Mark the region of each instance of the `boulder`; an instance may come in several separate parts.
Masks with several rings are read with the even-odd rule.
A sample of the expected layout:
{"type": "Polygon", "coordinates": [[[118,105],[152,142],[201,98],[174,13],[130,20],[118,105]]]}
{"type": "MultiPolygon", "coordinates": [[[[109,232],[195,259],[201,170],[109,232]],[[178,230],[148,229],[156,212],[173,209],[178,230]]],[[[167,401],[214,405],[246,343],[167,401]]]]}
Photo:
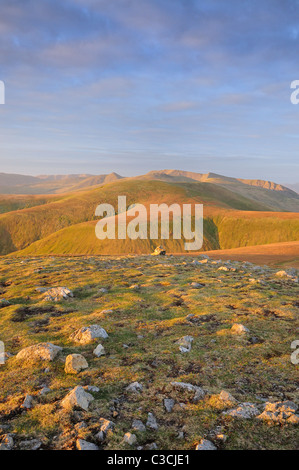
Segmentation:
{"type": "Polygon", "coordinates": [[[108,338],[108,336],[107,332],[103,328],[96,324],[87,327],[83,327],[81,328],[71,335],[71,337],[74,341],[79,343],[82,344],[87,344],[94,341],[95,339],[100,338],[104,339],[108,338]]]}
{"type": "Polygon", "coordinates": [[[77,374],[81,371],[88,368],[88,364],[85,358],[80,354],[71,354],[66,357],[65,366],[65,373],[70,374],[77,374]]]}
{"type": "Polygon", "coordinates": [[[245,419],[250,419],[255,417],[260,414],[260,412],[256,405],[252,403],[247,402],[239,405],[237,408],[229,410],[225,412],[222,413],[225,415],[229,415],[236,418],[245,419]]]}
{"type": "Polygon", "coordinates": [[[30,439],[32,440],[27,440],[20,442],[19,447],[20,450],[25,450],[34,451],[38,450],[42,446],[42,442],[40,440],[36,439],[30,439]]]}
{"type": "Polygon", "coordinates": [[[44,293],[43,298],[46,301],[52,301],[57,302],[62,300],[66,300],[74,296],[71,290],[65,287],[55,287],[48,290],[44,293]]]}
{"type": "Polygon", "coordinates": [[[299,424],[299,416],[295,414],[298,409],[298,407],[294,402],[288,401],[278,402],[274,403],[268,402],[265,404],[265,408],[263,412],[256,418],[264,421],[270,423],[287,424],[299,424]]]}
{"type": "Polygon", "coordinates": [[[124,436],[124,442],[131,446],[137,443],[137,439],[136,435],[129,432],[127,432],[124,436]]]}
{"type": "Polygon", "coordinates": [[[16,355],[16,359],[21,360],[26,360],[36,358],[40,359],[44,361],[53,361],[59,352],[62,351],[62,348],[51,343],[47,342],[48,343],[41,343],[34,345],[28,347],[23,349],[16,355]]]}
{"type": "Polygon", "coordinates": [[[76,444],[76,446],[77,450],[84,451],[88,451],[93,450],[91,451],[98,450],[99,450],[99,448],[98,446],[94,444],[89,442],[82,439],[77,439],[76,444]]]}
{"type": "Polygon", "coordinates": [[[136,431],[143,432],[147,431],[145,426],[142,422],[141,420],[135,419],[134,418],[132,425],[132,429],[136,431]]]}
{"type": "Polygon", "coordinates": [[[171,382],[171,384],[176,390],[181,391],[193,392],[194,393],[193,402],[196,403],[200,400],[203,399],[206,394],[206,393],[201,387],[192,385],[192,384],[180,382],[171,382]]]}
{"type": "Polygon", "coordinates": [[[203,438],[197,446],[196,445],[196,450],[217,450],[217,448],[211,441],[204,439],[203,438]]]}
{"type": "Polygon", "coordinates": [[[67,394],[65,398],[62,400],[61,404],[63,408],[71,408],[78,407],[86,411],[88,410],[90,404],[94,399],[92,395],[85,391],[83,387],[81,386],[77,386],[67,394]]]}

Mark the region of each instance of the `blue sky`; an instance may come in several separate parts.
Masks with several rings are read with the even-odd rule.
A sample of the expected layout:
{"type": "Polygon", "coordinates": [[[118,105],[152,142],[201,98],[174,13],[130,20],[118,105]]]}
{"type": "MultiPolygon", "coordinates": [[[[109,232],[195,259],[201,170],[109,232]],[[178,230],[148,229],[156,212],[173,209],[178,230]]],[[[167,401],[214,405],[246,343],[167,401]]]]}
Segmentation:
{"type": "Polygon", "coordinates": [[[6,84],[6,104],[0,106],[0,171],[29,174],[78,173],[100,174],[115,171],[125,176],[141,174],[154,169],[171,168],[202,172],[210,171],[230,176],[267,179],[290,183],[299,181],[298,145],[299,141],[299,107],[290,103],[290,83],[299,78],[298,56],[299,48],[299,2],[294,0],[9,0],[0,0],[0,79],[6,84]]]}

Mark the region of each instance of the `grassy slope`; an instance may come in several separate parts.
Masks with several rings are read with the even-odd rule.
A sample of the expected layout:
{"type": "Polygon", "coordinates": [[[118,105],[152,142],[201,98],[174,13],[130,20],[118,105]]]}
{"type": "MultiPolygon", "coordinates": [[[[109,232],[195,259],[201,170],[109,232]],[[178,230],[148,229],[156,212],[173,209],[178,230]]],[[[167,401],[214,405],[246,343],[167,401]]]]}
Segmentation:
{"type": "MultiPolygon", "coordinates": [[[[243,246],[276,243],[283,241],[292,241],[298,239],[299,233],[299,216],[293,218],[291,213],[289,218],[284,217],[280,218],[278,214],[267,213],[268,217],[253,218],[252,213],[243,212],[230,212],[228,216],[224,213],[209,217],[204,220],[204,243],[203,250],[227,249],[243,246]]],[[[18,253],[23,256],[31,255],[62,254],[110,254],[133,253],[151,253],[157,244],[162,244],[169,253],[180,253],[184,252],[183,240],[111,240],[99,241],[95,235],[95,229],[96,221],[91,221],[63,229],[35,243],[18,253]]]]}
{"type": "Polygon", "coordinates": [[[74,449],[77,436],[95,443],[101,417],[115,422],[115,430],[100,446],[106,450],[130,449],[123,442],[124,433],[132,432],[132,422],[135,417],[146,423],[148,411],[154,413],[159,423],[158,431],[137,432],[138,446],[156,442],[159,449],[192,450],[202,438],[211,439],[210,432],[219,426],[228,440],[215,442],[219,449],[298,449],[298,425],[271,426],[254,419],[237,420],[221,413],[228,408],[215,397],[223,388],[241,402],[262,403],[260,397],[271,401],[292,400],[298,403],[299,368],[290,362],[291,343],[298,338],[298,285],[291,280],[278,278],[269,270],[262,273],[240,266],[229,272],[218,271],[219,265],[209,264],[194,266],[191,257],[157,258],[153,257],[30,259],[21,264],[19,259],[0,259],[0,273],[4,295],[12,304],[1,309],[0,323],[1,337],[8,353],[16,354],[24,347],[48,340],[64,348],[61,357],[50,363],[33,362],[19,363],[12,356],[0,369],[0,424],[9,425],[17,447],[20,441],[37,438],[42,441],[43,449],[74,449]],[[100,388],[88,412],[72,413],[61,409],[60,402],[75,385],[93,385],[100,388]],[[70,336],[75,329],[95,323],[100,324],[110,335],[103,342],[107,355],[96,359],[92,352],[96,343],[83,346],[74,343],[70,336]],[[67,286],[74,291],[74,298],[57,304],[43,301],[35,286],[67,286]],[[90,368],[76,376],[64,374],[64,360],[69,353],[80,353],[86,357],[90,368]],[[192,394],[176,392],[170,384],[174,381],[187,382],[203,387],[210,393],[197,404],[192,403],[192,394]],[[176,341],[184,335],[192,335],[194,339],[190,354],[180,354],[176,341]],[[246,336],[231,335],[230,328],[235,322],[244,324],[251,332],[246,336]],[[133,395],[125,392],[126,386],[135,381],[143,383],[144,393],[133,395]],[[34,396],[34,407],[27,411],[20,409],[26,393],[34,396]],[[163,398],[173,398],[176,403],[172,413],[166,413],[163,406],[163,398]],[[191,289],[191,282],[205,283],[204,289],[191,289]],[[41,397],[39,391],[46,384],[52,391],[41,397]],[[199,323],[192,323],[185,318],[192,313],[199,323]],[[137,283],[142,287],[137,292],[129,288],[137,283]],[[84,421],[87,427],[79,429],[75,424],[84,421]],[[105,295],[98,292],[101,287],[109,288],[105,295]],[[176,437],[181,430],[185,431],[183,440],[176,437]],[[116,405],[117,414],[112,414],[116,405]]]}
{"type": "MultiPolygon", "coordinates": [[[[110,184],[84,192],[66,195],[42,205],[0,215],[1,254],[24,249],[36,241],[42,240],[25,252],[48,253],[96,253],[131,252],[135,250],[140,253],[150,251],[153,245],[146,242],[129,243],[121,242],[117,244],[101,244],[94,236],[94,224],[81,225],[82,223],[96,220],[94,213],[98,203],[107,202],[117,208],[117,195],[127,195],[127,205],[134,203],[142,203],[148,206],[152,203],[203,203],[206,218],[205,231],[205,249],[227,248],[264,243],[296,240],[298,236],[299,214],[264,212],[269,210],[268,206],[238,195],[226,188],[209,183],[168,183],[160,181],[126,180],[110,184]]],[[[182,251],[182,242],[169,242],[167,246],[168,250],[174,252],[182,251]]]]}

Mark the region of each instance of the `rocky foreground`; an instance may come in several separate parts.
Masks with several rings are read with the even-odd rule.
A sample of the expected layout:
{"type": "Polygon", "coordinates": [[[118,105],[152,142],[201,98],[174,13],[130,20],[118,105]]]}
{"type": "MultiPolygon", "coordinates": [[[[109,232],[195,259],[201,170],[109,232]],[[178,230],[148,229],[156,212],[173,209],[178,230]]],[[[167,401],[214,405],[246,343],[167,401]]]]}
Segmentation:
{"type": "Polygon", "coordinates": [[[206,257],[139,256],[135,257],[34,258],[26,259],[3,258],[0,262],[0,338],[5,344],[5,364],[0,366],[0,450],[76,449],[80,450],[155,449],[215,450],[220,449],[299,449],[299,365],[291,363],[292,341],[299,340],[298,295],[298,274],[296,270],[280,271],[247,263],[211,260],[206,257]]]}

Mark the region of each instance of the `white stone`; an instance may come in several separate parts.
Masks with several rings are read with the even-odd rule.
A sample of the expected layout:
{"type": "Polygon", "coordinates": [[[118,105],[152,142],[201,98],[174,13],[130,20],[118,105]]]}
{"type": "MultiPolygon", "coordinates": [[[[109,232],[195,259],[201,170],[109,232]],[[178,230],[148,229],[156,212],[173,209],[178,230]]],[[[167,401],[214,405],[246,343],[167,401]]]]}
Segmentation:
{"type": "Polygon", "coordinates": [[[80,408],[86,411],[88,410],[89,406],[89,405],[94,399],[92,395],[86,392],[82,386],[77,386],[67,394],[65,398],[63,399],[61,403],[62,407],[67,408],[79,407],[80,408]]]}
{"type": "Polygon", "coordinates": [[[29,359],[36,358],[40,359],[44,361],[53,361],[59,352],[62,351],[62,348],[51,343],[38,343],[40,344],[33,345],[23,349],[16,355],[16,359],[21,360],[25,360],[29,359]]]}
{"type": "Polygon", "coordinates": [[[103,328],[96,324],[87,327],[83,327],[78,330],[72,335],[71,336],[74,341],[83,344],[87,344],[94,341],[95,339],[100,338],[104,339],[108,338],[108,335],[104,328],[103,328]]]}
{"type": "Polygon", "coordinates": [[[66,357],[65,366],[65,372],[68,374],[77,374],[81,371],[88,368],[88,364],[85,358],[80,354],[71,354],[66,357]]]}

